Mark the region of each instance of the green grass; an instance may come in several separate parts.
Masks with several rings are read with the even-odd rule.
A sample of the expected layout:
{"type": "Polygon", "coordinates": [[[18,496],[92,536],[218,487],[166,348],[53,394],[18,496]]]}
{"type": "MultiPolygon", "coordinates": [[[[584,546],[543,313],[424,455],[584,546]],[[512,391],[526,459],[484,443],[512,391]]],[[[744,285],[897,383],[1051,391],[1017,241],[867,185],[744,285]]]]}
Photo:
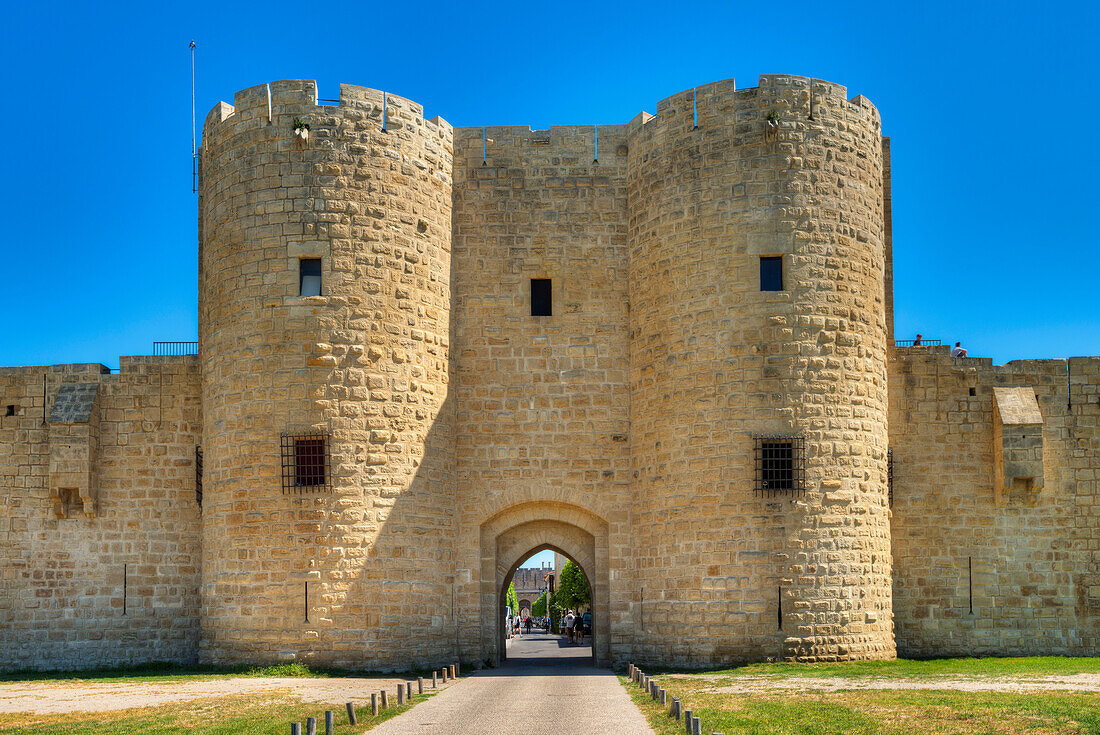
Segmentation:
{"type": "MultiPolygon", "coordinates": [[[[963,658],[916,660],[870,661],[810,664],[790,663],[755,663],[726,669],[706,671],[705,675],[715,677],[823,678],[828,677],[861,678],[918,679],[942,677],[960,678],[1013,676],[1026,677],[1088,673],[1100,673],[1100,658],[1084,657],[1044,657],[992,658],[963,658]]],[[[646,673],[705,673],[655,669],[646,673]]]]}
{"type": "MultiPolygon", "coordinates": [[[[937,680],[1100,673],[1100,659],[1051,657],[1011,659],[958,659],[806,665],[794,664],[757,664],[696,674],[656,675],[654,679],[668,690],[668,698],[680,697],[683,707],[701,718],[704,733],[721,732],[727,735],[942,735],[1100,735],[1100,694],[1085,692],[1039,691],[1020,693],[936,690],[937,680]],[[924,681],[927,689],[869,689],[828,691],[799,688],[798,681],[809,677],[830,677],[854,681],[872,679],[924,681]],[[742,693],[716,691],[717,687],[733,684],[742,676],[764,677],[770,680],[790,679],[790,688],[742,693]]],[[[668,708],[656,704],[625,676],[621,680],[658,735],[672,735],[684,732],[683,725],[668,717],[668,708]]]]}
{"type": "Polygon", "coordinates": [[[299,702],[281,694],[228,696],[181,702],[149,708],[90,713],[84,712],[56,715],[0,714],[0,734],[42,735],[165,735],[185,732],[191,735],[287,735],[291,722],[301,722],[305,734],[305,719],[310,716],[317,717],[319,734],[324,732],[324,709],[334,709],[337,735],[350,735],[368,730],[432,696],[435,692],[412,696],[408,704],[399,707],[393,704],[376,717],[371,716],[369,706],[356,708],[357,724],[354,728],[348,724],[346,711],[342,705],[324,705],[299,702]]]}

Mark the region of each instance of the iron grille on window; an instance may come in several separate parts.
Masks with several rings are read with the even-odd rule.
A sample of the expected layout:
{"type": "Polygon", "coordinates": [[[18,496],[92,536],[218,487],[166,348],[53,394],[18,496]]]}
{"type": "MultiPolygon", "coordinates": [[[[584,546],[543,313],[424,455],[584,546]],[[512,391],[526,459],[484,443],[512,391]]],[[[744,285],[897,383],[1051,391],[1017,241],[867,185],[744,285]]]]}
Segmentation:
{"type": "Polygon", "coordinates": [[[887,458],[887,471],[888,493],[888,499],[889,507],[893,508],[894,502],[894,457],[892,449],[888,449],[887,458]]]}
{"type": "Polygon", "coordinates": [[[331,477],[327,447],[328,434],[321,432],[282,434],[282,477],[284,493],[317,492],[331,490],[331,477]]]}
{"type": "Polygon", "coordinates": [[[202,507],[203,493],[203,451],[200,445],[195,447],[195,477],[196,499],[199,506],[202,507]]]}
{"type": "Polygon", "coordinates": [[[764,497],[772,497],[782,494],[800,495],[804,490],[805,478],[804,449],[804,438],[796,436],[755,436],[754,440],[755,444],[755,489],[758,495],[764,497]]]}

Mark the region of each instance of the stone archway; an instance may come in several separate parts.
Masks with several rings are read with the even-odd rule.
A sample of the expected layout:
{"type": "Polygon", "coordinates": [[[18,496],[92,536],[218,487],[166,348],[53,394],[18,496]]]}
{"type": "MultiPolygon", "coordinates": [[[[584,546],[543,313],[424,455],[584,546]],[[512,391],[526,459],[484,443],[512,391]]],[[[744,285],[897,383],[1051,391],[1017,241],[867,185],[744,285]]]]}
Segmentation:
{"type": "Polygon", "coordinates": [[[582,508],[566,504],[549,502],[534,502],[508,507],[481,524],[481,566],[480,573],[482,651],[498,665],[504,657],[503,608],[502,597],[506,588],[506,583],[525,558],[542,550],[554,550],[568,557],[581,567],[591,587],[593,614],[593,656],[597,664],[606,664],[610,657],[609,636],[610,620],[608,562],[608,524],[602,518],[582,508]]]}

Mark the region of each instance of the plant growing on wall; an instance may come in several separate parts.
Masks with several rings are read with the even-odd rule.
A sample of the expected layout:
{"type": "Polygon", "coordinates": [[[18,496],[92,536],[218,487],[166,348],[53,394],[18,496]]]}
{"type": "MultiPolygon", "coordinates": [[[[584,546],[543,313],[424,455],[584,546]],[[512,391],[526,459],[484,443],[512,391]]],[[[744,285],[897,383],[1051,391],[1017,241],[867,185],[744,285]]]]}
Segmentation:
{"type": "Polygon", "coordinates": [[[783,121],[783,117],[779,110],[773,108],[766,114],[765,140],[772,140],[776,138],[780,126],[783,121]]]}
{"type": "Polygon", "coordinates": [[[295,117],[293,121],[293,128],[295,136],[304,142],[308,139],[311,128],[310,125],[299,117],[295,117]]]}
{"type": "Polygon", "coordinates": [[[518,599],[513,582],[509,584],[509,585],[506,595],[506,604],[509,608],[510,614],[514,615],[518,614],[519,608],[518,599]]]}

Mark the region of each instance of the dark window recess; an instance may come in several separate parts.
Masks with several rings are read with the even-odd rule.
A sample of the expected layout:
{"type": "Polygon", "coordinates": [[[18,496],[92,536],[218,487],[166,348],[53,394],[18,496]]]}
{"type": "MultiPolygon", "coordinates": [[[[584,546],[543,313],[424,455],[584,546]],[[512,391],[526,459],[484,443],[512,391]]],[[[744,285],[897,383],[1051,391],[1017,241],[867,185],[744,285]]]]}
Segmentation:
{"type": "Polygon", "coordinates": [[[780,291],[784,290],[783,281],[783,269],[781,256],[773,257],[760,257],[760,291],[780,291]]]}
{"type": "Polygon", "coordinates": [[[970,386],[969,391],[969,396],[971,397],[975,397],[976,395],[976,388],[970,386]]]}
{"type": "Polygon", "coordinates": [[[801,494],[804,489],[805,468],[804,461],[804,441],[803,437],[787,436],[758,436],[754,438],[755,448],[755,490],[761,497],[773,497],[780,494],[801,494]]]}
{"type": "Polygon", "coordinates": [[[328,434],[315,432],[293,434],[283,434],[282,439],[282,476],[284,493],[313,492],[331,490],[331,476],[327,446],[328,434]]]}
{"type": "Polygon", "coordinates": [[[17,413],[18,407],[15,405],[6,405],[4,416],[15,416],[17,413]]]}
{"type": "Polygon", "coordinates": [[[889,507],[893,508],[894,502],[894,457],[892,449],[888,449],[887,458],[887,471],[888,499],[889,507]]]}
{"type": "Polygon", "coordinates": [[[202,507],[203,493],[203,451],[200,446],[196,446],[195,451],[195,484],[196,500],[199,506],[202,507]]]}
{"type": "Polygon", "coordinates": [[[552,316],[552,284],[551,279],[531,279],[531,316],[552,316]]]}
{"type": "Polygon", "coordinates": [[[321,295],[321,259],[318,258],[300,259],[300,296],[317,296],[321,295]]]}

